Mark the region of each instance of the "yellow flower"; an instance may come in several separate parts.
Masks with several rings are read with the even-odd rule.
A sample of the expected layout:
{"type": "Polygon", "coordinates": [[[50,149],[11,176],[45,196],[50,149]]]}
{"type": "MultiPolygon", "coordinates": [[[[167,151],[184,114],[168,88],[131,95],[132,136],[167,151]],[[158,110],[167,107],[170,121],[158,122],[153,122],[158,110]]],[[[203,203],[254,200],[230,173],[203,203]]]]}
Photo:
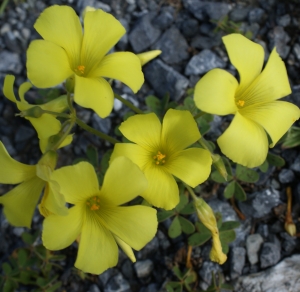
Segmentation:
{"type": "MultiPolygon", "coordinates": [[[[37,132],[39,140],[39,146],[43,154],[45,151],[48,143],[48,139],[52,136],[58,134],[61,129],[61,124],[53,115],[47,114],[43,114],[38,118],[26,116],[24,117],[29,120],[37,132]]],[[[37,106],[30,104],[25,100],[24,96],[28,90],[33,86],[28,82],[23,83],[19,88],[19,93],[20,101],[17,100],[14,93],[13,86],[15,78],[13,75],[6,75],[4,82],[3,89],[3,93],[5,97],[16,104],[17,108],[21,111],[27,111],[37,106]]],[[[40,106],[39,107],[43,110],[58,112],[62,112],[68,107],[67,102],[67,96],[61,96],[40,106]]],[[[64,142],[59,146],[62,147],[69,145],[72,141],[72,135],[68,135],[64,142]]]]}
{"type": "Polygon", "coordinates": [[[230,125],[224,133],[219,137],[217,141],[220,148],[223,153],[235,162],[248,167],[255,167],[260,165],[265,161],[269,146],[273,147],[291,126],[299,117],[299,110],[297,106],[287,102],[277,100],[291,93],[291,91],[285,66],[283,62],[274,48],[263,71],[262,70],[264,59],[264,51],[262,46],[251,41],[239,34],[231,34],[222,38],[226,47],[231,63],[237,68],[239,75],[239,82],[227,71],[220,69],[213,69],[200,79],[195,88],[195,102],[197,107],[203,111],[214,114],[221,115],[235,114],[235,115],[230,125]],[[273,141],[269,144],[267,133],[273,141]]]}
{"type": "Polygon", "coordinates": [[[64,198],[59,194],[57,184],[50,179],[49,173],[54,169],[56,162],[56,153],[51,151],[45,154],[36,165],[27,165],[19,162],[10,157],[1,141],[0,144],[0,159],[1,163],[0,174],[0,183],[7,184],[20,184],[4,195],[0,197],[0,204],[4,205],[3,212],[7,219],[12,225],[20,227],[22,226],[30,228],[31,223],[34,211],[39,199],[44,186],[47,186],[48,190],[48,199],[45,203],[45,208],[51,212],[63,215],[67,214],[64,198]]]}
{"type": "Polygon", "coordinates": [[[161,125],[157,116],[153,113],[141,115],[136,115],[127,119],[119,128],[123,135],[128,139],[137,144],[129,143],[117,143],[111,157],[111,161],[120,156],[126,156],[139,166],[144,173],[148,181],[148,188],[141,195],[152,205],[166,209],[166,210],[174,208],[179,203],[179,191],[174,176],[180,179],[187,184],[194,187],[206,180],[210,174],[211,166],[211,155],[207,150],[196,148],[185,149],[201,138],[197,125],[190,112],[170,109],[166,114],[161,125]]]}
{"type": "Polygon", "coordinates": [[[103,185],[99,191],[98,179],[93,167],[88,162],[82,162],[72,166],[67,166],[55,171],[51,177],[59,184],[67,202],[73,204],[67,216],[49,215],[44,221],[42,239],[45,247],[51,250],[57,250],[65,248],[70,245],[79,237],[79,248],[75,266],[85,272],[99,274],[107,269],[116,265],[118,258],[118,252],[117,243],[134,262],[135,260],[131,247],[139,250],[154,237],[157,227],[156,209],[144,206],[134,206],[122,207],[118,206],[131,200],[141,193],[147,186],[147,182],[142,172],[128,158],[120,157],[111,164],[105,175],[103,185]]]}
{"type": "Polygon", "coordinates": [[[207,228],[211,231],[212,236],[213,244],[210,254],[210,259],[215,262],[222,264],[227,260],[227,256],[223,253],[219,235],[219,231],[217,225],[216,219],[213,211],[209,205],[201,198],[194,198],[194,203],[197,213],[199,219],[205,226],[207,228]]]}
{"type": "Polygon", "coordinates": [[[111,15],[101,10],[86,10],[84,18],[84,34],[79,18],[71,7],[54,5],[46,9],[37,20],[34,27],[44,40],[36,40],[31,43],[27,52],[27,64],[28,76],[31,82],[37,87],[44,88],[55,86],[70,77],[75,78],[74,101],[82,107],[93,109],[99,116],[103,118],[109,115],[113,107],[113,103],[114,95],[111,87],[104,77],[119,80],[127,85],[135,92],[140,88],[143,83],[144,79],[139,58],[131,52],[118,52],[107,55],[108,51],[113,47],[124,34],[125,30],[121,23],[111,15]]]}

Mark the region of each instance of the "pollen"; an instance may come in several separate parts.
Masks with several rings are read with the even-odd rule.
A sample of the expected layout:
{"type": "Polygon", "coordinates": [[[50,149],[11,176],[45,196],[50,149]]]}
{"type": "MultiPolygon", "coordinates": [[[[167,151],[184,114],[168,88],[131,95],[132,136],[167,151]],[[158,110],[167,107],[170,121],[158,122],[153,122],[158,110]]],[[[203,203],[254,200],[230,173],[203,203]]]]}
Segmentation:
{"type": "Polygon", "coordinates": [[[85,70],[85,66],[83,65],[78,65],[76,69],[76,71],[82,75],[84,74],[85,70]]]}
{"type": "Polygon", "coordinates": [[[158,165],[165,164],[166,160],[165,162],[166,155],[161,153],[159,150],[155,156],[153,156],[154,161],[155,159],[155,164],[158,165]]]}
{"type": "Polygon", "coordinates": [[[245,101],[243,100],[238,100],[237,104],[239,104],[237,105],[243,107],[245,103],[245,101]]]}
{"type": "Polygon", "coordinates": [[[100,198],[98,196],[94,196],[90,198],[86,201],[87,208],[88,207],[90,210],[95,211],[100,209],[100,198]]]}

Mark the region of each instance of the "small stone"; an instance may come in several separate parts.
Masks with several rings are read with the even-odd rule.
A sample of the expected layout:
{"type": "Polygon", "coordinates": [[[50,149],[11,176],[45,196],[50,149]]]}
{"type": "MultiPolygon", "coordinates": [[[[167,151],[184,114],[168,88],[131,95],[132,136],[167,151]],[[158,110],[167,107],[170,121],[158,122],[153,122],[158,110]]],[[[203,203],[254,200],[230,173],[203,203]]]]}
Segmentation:
{"type": "Polygon", "coordinates": [[[189,80],[185,77],[176,71],[171,67],[167,65],[162,61],[157,59],[146,65],[143,69],[145,76],[146,81],[152,86],[156,93],[158,97],[162,98],[166,93],[170,94],[171,99],[175,100],[179,100],[183,95],[185,91],[189,84],[189,80]]]}
{"type": "Polygon", "coordinates": [[[229,18],[234,22],[239,22],[244,21],[247,17],[250,10],[250,8],[248,7],[237,7],[230,11],[229,18]]]}
{"type": "Polygon", "coordinates": [[[175,64],[187,59],[189,55],[187,51],[189,46],[188,45],[185,39],[181,34],[179,30],[174,26],[173,26],[164,32],[164,33],[161,37],[155,44],[155,45],[151,47],[154,49],[158,49],[162,51],[162,54],[159,56],[168,64],[175,64]]]}
{"type": "Polygon", "coordinates": [[[174,19],[174,14],[175,12],[173,8],[174,7],[162,7],[160,14],[154,18],[152,22],[153,26],[159,29],[164,30],[166,29],[173,23],[174,19]]]}
{"type": "Polygon", "coordinates": [[[142,261],[137,261],[134,265],[135,270],[138,278],[143,278],[148,277],[151,273],[154,267],[153,264],[153,262],[149,259],[142,261]]]}
{"type": "Polygon", "coordinates": [[[13,229],[13,234],[19,237],[21,237],[21,235],[25,232],[25,228],[21,227],[16,227],[14,228],[13,229]]]}
{"type": "Polygon", "coordinates": [[[278,53],[283,59],[286,58],[290,50],[290,47],[286,45],[290,40],[290,38],[288,34],[284,31],[283,27],[279,26],[275,26],[268,34],[269,42],[269,49],[272,50],[276,45],[276,50],[278,53]]]}
{"type": "Polygon", "coordinates": [[[299,62],[300,60],[300,44],[296,43],[295,45],[294,43],[293,49],[293,53],[299,62]]]}
{"type": "Polygon", "coordinates": [[[151,22],[151,20],[152,14],[148,13],[147,14],[141,17],[134,26],[131,31],[129,35],[129,41],[133,48],[134,52],[139,53],[146,50],[147,49],[158,39],[161,33],[161,31],[153,26],[151,22]]]}
{"type": "Polygon", "coordinates": [[[20,74],[22,69],[21,58],[20,60],[20,55],[16,53],[13,53],[5,50],[1,52],[0,53],[0,61],[1,59],[0,66],[0,72],[7,73],[20,74]]]}
{"type": "Polygon", "coordinates": [[[92,284],[89,288],[88,292],[101,292],[99,288],[96,284],[92,284]]]}
{"type": "Polygon", "coordinates": [[[100,131],[106,134],[108,134],[111,129],[111,119],[104,118],[106,119],[101,118],[95,113],[93,113],[92,120],[92,125],[95,129],[100,131]]]}
{"type": "Polygon", "coordinates": [[[279,181],[282,183],[290,183],[294,181],[295,177],[294,172],[292,170],[288,169],[282,169],[279,174],[279,181]]]}
{"type": "Polygon", "coordinates": [[[167,250],[170,246],[171,245],[169,240],[167,236],[160,230],[158,230],[157,235],[156,235],[158,239],[159,243],[159,245],[163,250],[167,250]]]}
{"type": "Polygon", "coordinates": [[[181,23],[180,29],[183,35],[188,38],[193,37],[197,33],[199,28],[199,24],[197,20],[192,18],[190,18],[185,21],[181,23]]]}
{"type": "Polygon", "coordinates": [[[185,70],[185,74],[189,76],[190,75],[196,75],[203,74],[215,68],[224,68],[226,65],[226,63],[212,51],[206,49],[191,58],[191,59],[187,65],[185,70]]]}
{"type": "Polygon", "coordinates": [[[192,39],[191,44],[192,47],[199,49],[210,49],[217,46],[220,46],[222,42],[221,35],[220,33],[217,33],[212,36],[208,36],[198,35],[192,39]]]}
{"type": "Polygon", "coordinates": [[[252,234],[247,237],[246,244],[247,253],[248,259],[251,264],[252,265],[253,265],[259,262],[258,253],[263,242],[263,239],[261,235],[257,233],[256,234],[252,234]]]}
{"type": "Polygon", "coordinates": [[[112,277],[118,274],[118,273],[117,269],[111,268],[105,271],[101,274],[98,277],[102,285],[105,286],[112,277]]]}
{"type": "Polygon", "coordinates": [[[264,268],[272,266],[276,264],[280,259],[281,254],[280,253],[280,248],[279,246],[273,243],[267,242],[263,244],[260,256],[261,268],[264,268]]]}
{"type": "Polygon", "coordinates": [[[264,17],[265,11],[262,9],[258,7],[257,7],[253,9],[249,12],[248,19],[248,21],[251,23],[261,23],[264,17]]]}
{"type": "Polygon", "coordinates": [[[231,262],[230,271],[230,275],[231,279],[235,279],[239,277],[242,273],[245,263],[246,252],[245,248],[241,247],[236,247],[232,248],[230,256],[231,262]]]}
{"type": "Polygon", "coordinates": [[[146,259],[151,255],[153,255],[156,251],[156,254],[159,247],[159,242],[157,237],[154,237],[144,248],[136,253],[136,255],[137,259],[141,259],[142,260],[146,259]]]}
{"type": "Polygon", "coordinates": [[[26,126],[21,125],[20,128],[19,126],[15,135],[15,142],[17,143],[28,140],[33,137],[34,137],[35,133],[35,131],[33,129],[26,126]]]}
{"type": "Polygon", "coordinates": [[[104,288],[104,292],[130,292],[132,291],[128,282],[123,276],[121,273],[118,273],[118,274],[111,278],[105,286],[104,288]]]}
{"type": "Polygon", "coordinates": [[[211,284],[212,278],[212,272],[216,273],[221,270],[219,265],[216,263],[209,261],[204,261],[199,271],[199,274],[202,279],[209,285],[211,284]]]}
{"type": "Polygon", "coordinates": [[[286,14],[282,16],[277,19],[277,24],[280,26],[285,27],[290,25],[291,21],[291,16],[288,14],[286,14]]]}

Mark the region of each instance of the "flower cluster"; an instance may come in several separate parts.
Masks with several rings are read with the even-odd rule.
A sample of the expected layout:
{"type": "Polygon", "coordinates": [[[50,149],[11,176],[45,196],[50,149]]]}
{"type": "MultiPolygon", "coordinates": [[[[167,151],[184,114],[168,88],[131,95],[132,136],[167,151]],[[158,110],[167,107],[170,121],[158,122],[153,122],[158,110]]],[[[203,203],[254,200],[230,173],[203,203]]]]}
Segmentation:
{"type": "MultiPolygon", "coordinates": [[[[179,202],[178,182],[191,190],[208,179],[212,164],[218,158],[217,167],[223,175],[227,175],[220,158],[210,151],[209,147],[201,147],[201,135],[196,119],[189,110],[167,109],[162,120],[154,113],[144,113],[140,110],[121,124],[119,128],[126,142],[122,143],[115,139],[93,129],[78,119],[73,101],[80,106],[91,109],[103,119],[112,112],[114,96],[125,101],[114,93],[111,87],[112,79],[117,79],[137,93],[144,81],[142,66],[159,55],[160,51],[147,52],[137,55],[130,52],[118,52],[108,53],[126,31],[121,23],[111,15],[99,9],[87,8],[83,15],[83,27],[74,10],[70,7],[54,5],[46,9],[37,20],[34,26],[43,39],[32,41],[27,51],[27,67],[29,82],[22,83],[19,90],[19,99],[13,94],[14,76],[6,76],[3,87],[4,96],[17,105],[21,116],[30,121],[38,134],[41,157],[35,165],[26,165],[12,158],[0,141],[0,183],[16,185],[13,189],[0,197],[5,216],[12,225],[30,227],[36,206],[44,217],[42,237],[43,244],[50,250],[59,250],[67,247],[76,241],[78,245],[78,253],[75,265],[81,271],[99,274],[118,263],[118,245],[131,260],[136,261],[133,249],[140,250],[154,237],[157,230],[157,212],[154,207],[172,210],[179,202]],[[100,184],[94,167],[87,161],[57,169],[58,149],[73,142],[72,130],[75,124],[115,144],[106,173],[100,184]],[[66,94],[41,105],[28,104],[24,95],[33,85],[39,88],[48,88],[62,83],[66,86],[66,94]],[[145,200],[142,205],[127,204],[139,196],[145,200]]],[[[290,88],[284,64],[274,48],[262,73],[264,54],[261,46],[236,33],[223,38],[231,61],[239,73],[239,81],[225,70],[214,69],[201,78],[195,89],[195,104],[202,111],[220,115],[235,114],[232,123],[217,141],[221,151],[233,161],[248,167],[258,166],[265,161],[269,144],[272,148],[299,116],[299,108],[287,102],[276,100],[290,93],[290,88]]],[[[211,259],[222,264],[228,258],[222,251],[215,215],[209,206],[191,191],[198,217],[211,232],[213,239],[211,259]]]]}

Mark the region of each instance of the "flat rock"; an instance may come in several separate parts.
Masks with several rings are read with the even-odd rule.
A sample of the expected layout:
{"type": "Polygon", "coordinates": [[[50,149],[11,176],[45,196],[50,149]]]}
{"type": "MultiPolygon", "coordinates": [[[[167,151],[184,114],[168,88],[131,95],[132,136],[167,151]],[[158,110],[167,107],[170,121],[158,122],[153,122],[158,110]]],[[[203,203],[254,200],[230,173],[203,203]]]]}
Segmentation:
{"type": "Polygon", "coordinates": [[[264,268],[272,266],[276,264],[280,259],[281,254],[280,253],[280,246],[274,243],[270,242],[267,242],[263,244],[262,249],[260,255],[260,260],[261,268],[264,268]]]}
{"type": "Polygon", "coordinates": [[[293,292],[300,291],[300,279],[299,275],[300,267],[300,255],[293,255],[292,257],[286,258],[274,267],[262,272],[240,277],[237,280],[234,285],[234,291],[237,292],[293,292]]]}
{"type": "Polygon", "coordinates": [[[245,248],[241,247],[233,247],[230,254],[230,260],[231,264],[230,269],[230,275],[231,279],[235,279],[241,275],[245,264],[246,255],[246,251],[245,248]]]}
{"type": "Polygon", "coordinates": [[[5,50],[1,52],[0,53],[0,61],[1,59],[0,66],[0,72],[7,73],[20,74],[22,69],[21,58],[20,60],[20,55],[16,53],[13,53],[5,50]]]}

